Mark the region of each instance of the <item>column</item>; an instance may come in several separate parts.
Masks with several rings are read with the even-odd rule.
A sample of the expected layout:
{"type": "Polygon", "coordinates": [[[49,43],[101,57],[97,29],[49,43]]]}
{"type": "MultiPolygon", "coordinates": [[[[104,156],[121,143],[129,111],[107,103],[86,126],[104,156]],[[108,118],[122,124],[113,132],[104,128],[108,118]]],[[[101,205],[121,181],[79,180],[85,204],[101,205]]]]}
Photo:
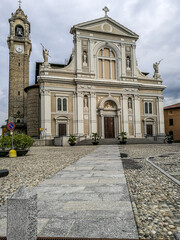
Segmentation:
{"type": "Polygon", "coordinates": [[[135,131],[135,137],[142,137],[141,128],[141,123],[140,108],[140,100],[139,96],[136,95],[134,98],[134,119],[135,129],[134,127],[135,131]]]}
{"type": "Polygon", "coordinates": [[[158,113],[159,111],[158,118],[158,134],[159,136],[163,136],[165,135],[164,122],[164,117],[163,102],[163,97],[159,97],[158,100],[158,113]]]}
{"type": "Polygon", "coordinates": [[[76,54],[77,58],[76,56],[76,61],[77,71],[82,71],[82,56],[81,45],[81,41],[77,36],[76,47],[76,54]]]}
{"type": "Polygon", "coordinates": [[[137,72],[136,57],[136,45],[133,45],[132,48],[132,64],[131,62],[132,66],[131,64],[132,67],[133,77],[137,77],[137,72]]]}
{"type": "Polygon", "coordinates": [[[94,133],[92,132],[97,132],[97,124],[96,109],[96,95],[95,93],[91,93],[90,100],[90,127],[91,125],[90,130],[91,130],[90,134],[94,133]]]}
{"type": "Polygon", "coordinates": [[[77,93],[77,134],[80,135],[84,135],[84,128],[83,113],[83,94],[81,93],[77,93]]]}
{"type": "Polygon", "coordinates": [[[42,89],[40,90],[41,94],[41,128],[43,128],[45,132],[46,133],[42,135],[42,138],[51,138],[51,95],[50,91],[49,91],[45,89],[42,89]]]}
{"type": "Polygon", "coordinates": [[[125,52],[125,48],[124,44],[121,45],[122,53],[122,76],[126,76],[126,59],[125,52]]]}
{"type": "Polygon", "coordinates": [[[126,132],[127,134],[128,136],[129,134],[128,119],[128,97],[127,95],[123,95],[122,100],[122,131],[126,132]]]}

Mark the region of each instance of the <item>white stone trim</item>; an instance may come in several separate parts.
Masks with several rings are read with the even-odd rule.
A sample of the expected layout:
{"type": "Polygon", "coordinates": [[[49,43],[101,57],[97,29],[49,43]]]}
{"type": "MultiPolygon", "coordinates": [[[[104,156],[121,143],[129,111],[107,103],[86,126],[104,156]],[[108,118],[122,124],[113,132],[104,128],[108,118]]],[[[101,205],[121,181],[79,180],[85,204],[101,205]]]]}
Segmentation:
{"type": "Polygon", "coordinates": [[[44,129],[48,129],[46,131],[46,139],[52,138],[50,137],[52,136],[51,129],[51,92],[45,89],[45,87],[40,89],[41,97],[41,125],[40,127],[44,129]]]}
{"type": "Polygon", "coordinates": [[[56,117],[55,116],[56,126],[56,136],[59,136],[59,124],[66,124],[66,134],[68,137],[69,133],[69,121],[70,119],[66,116],[62,116],[64,115],[56,117]]]}

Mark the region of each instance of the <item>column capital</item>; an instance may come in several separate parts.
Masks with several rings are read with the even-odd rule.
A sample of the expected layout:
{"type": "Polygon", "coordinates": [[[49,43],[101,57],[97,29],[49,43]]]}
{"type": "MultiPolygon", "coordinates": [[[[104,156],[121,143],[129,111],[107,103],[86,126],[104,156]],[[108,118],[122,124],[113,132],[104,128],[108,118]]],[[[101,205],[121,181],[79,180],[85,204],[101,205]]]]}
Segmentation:
{"type": "Polygon", "coordinates": [[[123,100],[127,100],[128,99],[128,95],[123,94],[122,96],[123,100]]]}
{"type": "Polygon", "coordinates": [[[140,100],[140,96],[138,95],[134,95],[134,99],[136,100],[140,100]]]}

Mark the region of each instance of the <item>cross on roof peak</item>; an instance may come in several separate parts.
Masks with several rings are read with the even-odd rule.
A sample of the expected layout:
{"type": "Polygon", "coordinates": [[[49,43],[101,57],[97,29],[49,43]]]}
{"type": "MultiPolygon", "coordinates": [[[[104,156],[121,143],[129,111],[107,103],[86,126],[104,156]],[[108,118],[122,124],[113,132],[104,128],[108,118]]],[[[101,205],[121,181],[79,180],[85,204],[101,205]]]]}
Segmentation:
{"type": "Polygon", "coordinates": [[[102,9],[105,13],[105,16],[107,16],[107,12],[109,12],[109,10],[107,6],[106,6],[102,9]]]}
{"type": "Polygon", "coordinates": [[[20,0],[18,0],[19,4],[19,8],[21,8],[21,5],[22,1],[20,0]]]}

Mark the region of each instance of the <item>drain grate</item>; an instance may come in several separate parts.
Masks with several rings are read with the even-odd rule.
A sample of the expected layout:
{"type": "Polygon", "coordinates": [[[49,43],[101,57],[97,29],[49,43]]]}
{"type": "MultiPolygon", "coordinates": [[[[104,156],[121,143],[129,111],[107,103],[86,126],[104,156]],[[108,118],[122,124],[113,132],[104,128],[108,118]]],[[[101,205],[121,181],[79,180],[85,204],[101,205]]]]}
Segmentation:
{"type": "Polygon", "coordinates": [[[122,159],[123,168],[127,170],[128,169],[139,169],[143,167],[139,164],[139,163],[132,159],[122,159]]]}

